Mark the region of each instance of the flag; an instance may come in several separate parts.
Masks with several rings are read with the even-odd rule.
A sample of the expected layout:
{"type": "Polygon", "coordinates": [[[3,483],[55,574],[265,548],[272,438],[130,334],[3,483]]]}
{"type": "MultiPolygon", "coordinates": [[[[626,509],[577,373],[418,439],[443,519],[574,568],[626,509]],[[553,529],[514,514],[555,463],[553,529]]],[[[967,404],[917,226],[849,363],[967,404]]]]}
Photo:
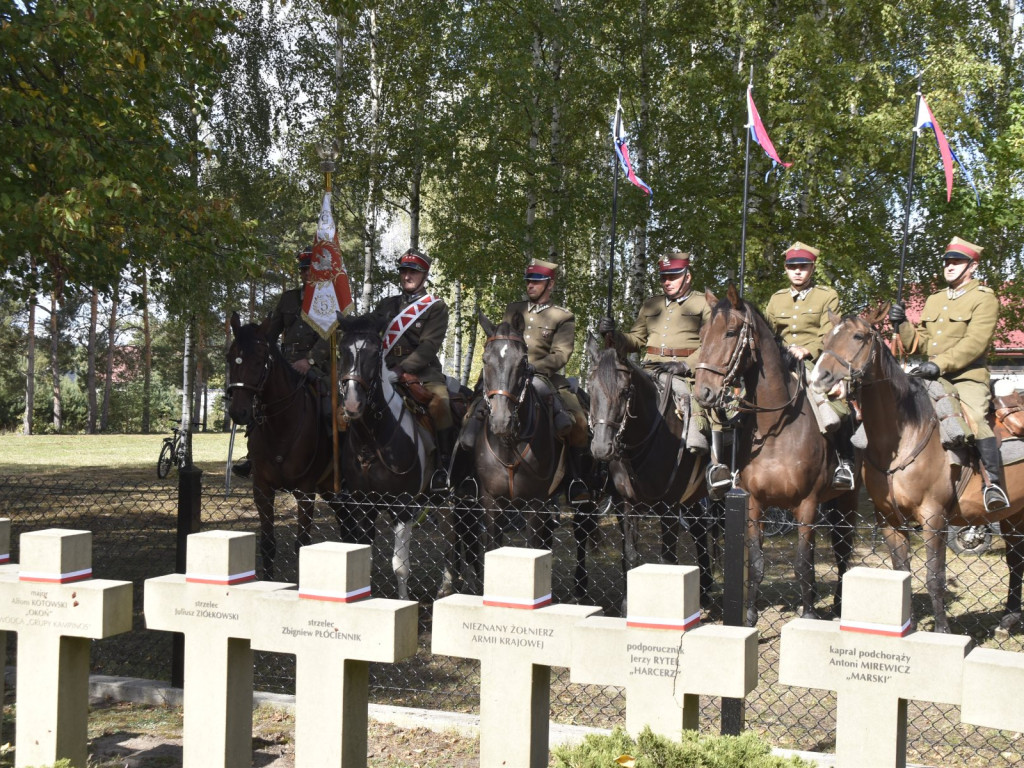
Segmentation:
{"type": "Polygon", "coordinates": [[[748,127],[752,140],[760,145],[774,164],[781,165],[785,168],[791,167],[792,163],[786,163],[782,161],[768,135],[752,97],[752,85],[748,85],[747,94],[748,120],[748,127]]]}
{"type": "Polygon", "coordinates": [[[352,304],[351,290],[348,276],[341,258],[337,232],[331,209],[331,193],[325,191],[316,235],[314,239],[309,281],[304,290],[302,313],[303,319],[324,338],[328,338],[337,326],[337,312],[349,312],[352,304]]]}
{"type": "Polygon", "coordinates": [[[616,110],[612,125],[613,142],[616,154],[628,180],[643,191],[647,195],[652,196],[652,189],[637,176],[633,168],[626,142],[627,135],[622,128],[622,108],[620,102],[617,98],[616,110]]]}
{"type": "Polygon", "coordinates": [[[938,122],[929,108],[923,94],[920,98],[916,119],[915,130],[919,132],[923,128],[930,128],[934,131],[943,165],[946,182],[947,194],[947,201],[951,200],[951,195],[953,184],[953,155],[945,136],[938,122]]]}

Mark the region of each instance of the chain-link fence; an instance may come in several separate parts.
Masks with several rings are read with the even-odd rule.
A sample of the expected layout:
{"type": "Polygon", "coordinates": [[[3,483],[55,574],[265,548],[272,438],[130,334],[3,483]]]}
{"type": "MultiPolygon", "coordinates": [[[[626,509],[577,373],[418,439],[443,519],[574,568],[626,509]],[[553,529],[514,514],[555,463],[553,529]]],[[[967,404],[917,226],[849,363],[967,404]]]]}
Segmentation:
{"type": "MultiPolygon", "coordinates": [[[[25,531],[54,527],[92,530],[94,573],[101,578],[132,580],[135,585],[135,619],[133,632],[94,643],[93,672],[168,680],[171,676],[171,634],[146,630],[142,614],[143,580],[175,571],[178,524],[178,487],[168,482],[136,484],[98,476],[88,481],[0,479],[0,515],[12,519],[12,560],[18,560],[18,536],[25,531]]],[[[399,596],[392,562],[394,518],[410,519],[415,525],[410,555],[409,596],[420,603],[420,648],[414,658],[394,665],[371,664],[372,698],[381,703],[469,711],[478,708],[478,662],[430,654],[432,604],[442,583],[446,497],[412,504],[381,496],[341,498],[344,514],[375,518],[372,594],[381,597],[399,596]]],[[[794,575],[797,531],[785,510],[766,512],[765,573],[758,600],[760,682],[746,701],[746,724],[777,746],[826,751],[834,746],[836,699],[832,692],[778,685],[777,675],[781,628],[794,617],[802,593],[794,575]]],[[[1022,638],[998,631],[1008,584],[1004,540],[985,528],[958,531],[947,553],[947,610],[953,632],[971,636],[977,645],[1022,652],[1022,638]]],[[[960,725],[958,707],[910,702],[909,709],[908,760],[927,764],[1009,766],[1024,760],[1024,739],[1018,734],[960,725]]],[[[586,560],[588,578],[584,602],[602,607],[606,615],[619,616],[625,593],[619,518],[608,503],[596,505],[586,560]]],[[[576,594],[576,542],[572,533],[582,514],[549,501],[529,509],[504,510],[499,520],[507,544],[525,546],[528,515],[542,514],[554,531],[554,601],[567,602],[576,594]]],[[[570,684],[567,669],[553,674],[552,717],[563,722],[609,726],[623,721],[625,700],[620,688],[570,684]]],[[[248,482],[226,494],[209,484],[202,491],[200,526],[204,529],[259,531],[259,518],[248,482]]],[[[298,503],[289,493],[275,498],[275,580],[297,582],[298,503]]],[[[827,522],[819,521],[815,528],[817,610],[829,619],[837,578],[827,522]]],[[[860,504],[852,565],[889,567],[888,548],[873,523],[871,503],[860,504]]],[[[659,561],[665,520],[675,520],[675,510],[636,508],[641,562],[659,561]]],[[[294,658],[285,654],[257,653],[257,688],[288,693],[293,689],[294,658]]],[[[930,630],[934,622],[925,585],[926,570],[920,534],[912,530],[913,612],[920,629],[930,630]]],[[[686,530],[696,516],[713,529],[723,513],[718,506],[687,509],[676,548],[679,563],[697,564],[694,542],[686,530]]],[[[340,540],[337,511],[320,499],[313,506],[309,530],[312,542],[340,540]]],[[[722,540],[711,542],[716,584],[704,622],[721,622],[722,540]]],[[[719,729],[720,699],[702,698],[702,728],[719,729]]],[[[458,506],[471,534],[476,514],[471,504],[458,506]]],[[[465,592],[473,589],[475,570],[467,564],[465,592]]]]}

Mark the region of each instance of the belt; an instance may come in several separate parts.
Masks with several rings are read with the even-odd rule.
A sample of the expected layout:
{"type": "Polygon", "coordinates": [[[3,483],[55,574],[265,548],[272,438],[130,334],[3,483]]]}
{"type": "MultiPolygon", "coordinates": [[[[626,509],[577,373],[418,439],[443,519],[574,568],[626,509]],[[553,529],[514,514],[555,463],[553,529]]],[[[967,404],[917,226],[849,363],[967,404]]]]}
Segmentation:
{"type": "Polygon", "coordinates": [[[647,346],[646,349],[648,355],[658,355],[668,357],[688,357],[698,350],[694,349],[686,348],[677,348],[657,347],[647,346]]]}
{"type": "Polygon", "coordinates": [[[389,356],[394,355],[399,357],[408,355],[415,351],[415,348],[408,346],[402,346],[396,344],[388,352],[389,356]]]}

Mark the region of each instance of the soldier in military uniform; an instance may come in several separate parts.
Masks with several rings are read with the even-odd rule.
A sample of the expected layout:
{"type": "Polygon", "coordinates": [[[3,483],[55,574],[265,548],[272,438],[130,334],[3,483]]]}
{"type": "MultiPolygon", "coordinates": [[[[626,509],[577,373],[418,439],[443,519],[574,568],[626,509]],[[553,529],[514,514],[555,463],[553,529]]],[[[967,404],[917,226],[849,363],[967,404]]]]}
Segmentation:
{"type": "MultiPolygon", "coordinates": [[[[785,269],[790,285],[772,295],[765,309],[765,316],[780,341],[796,359],[803,361],[809,370],[820,355],[826,333],[833,328],[827,313],[840,314],[839,296],[833,289],[815,284],[814,275],[817,260],[821,253],[818,249],[798,241],[788,248],[785,255],[785,269]]],[[[854,456],[851,442],[852,426],[849,406],[842,400],[833,400],[828,403],[841,419],[840,429],[829,435],[830,441],[838,452],[839,462],[833,477],[833,488],[850,489],[854,484],[854,456]]]]}
{"type": "MultiPolygon", "coordinates": [[[[330,367],[330,345],[311,325],[302,319],[303,294],[309,279],[312,256],[312,249],[308,248],[297,256],[303,287],[287,290],[282,293],[268,319],[267,334],[269,341],[278,343],[284,357],[298,373],[318,382],[321,393],[325,419],[330,422],[329,390],[325,387],[330,367]]],[[[251,461],[246,457],[232,465],[232,470],[237,476],[248,477],[251,473],[251,461]]]]}
{"type": "Polygon", "coordinates": [[[990,378],[986,357],[994,336],[999,312],[999,302],[994,292],[973,278],[983,249],[955,236],[947,247],[944,257],[944,277],[948,287],[927,297],[918,326],[906,321],[905,307],[897,303],[890,308],[889,317],[909,353],[926,354],[929,359],[910,373],[934,381],[941,376],[953,385],[966,411],[975,434],[975,446],[989,478],[984,491],[985,511],[995,512],[1009,508],[1003,477],[1002,462],[995,436],[988,424],[987,417],[991,401],[990,378]]]}
{"type": "MultiPolygon", "coordinates": [[[[447,485],[455,434],[446,379],[437,353],[443,344],[448,327],[449,311],[443,300],[436,298],[405,331],[388,352],[385,362],[388,367],[399,376],[399,381],[404,384],[419,383],[434,396],[428,409],[436,431],[437,455],[437,468],[430,482],[431,490],[443,490],[447,485]]],[[[381,300],[369,315],[390,323],[404,310],[427,295],[426,285],[432,260],[419,249],[411,248],[399,258],[398,271],[401,293],[381,300]]]]}
{"type": "MultiPolygon", "coordinates": [[[[691,254],[671,250],[659,260],[658,267],[663,295],[651,297],[644,302],[630,331],[626,333],[615,330],[614,319],[606,317],[599,320],[598,329],[599,334],[612,333],[616,346],[625,353],[636,352],[643,354],[643,366],[651,372],[663,372],[683,377],[688,391],[692,390],[693,370],[700,359],[700,329],[709,321],[711,312],[703,293],[692,290],[691,254]]],[[[717,430],[712,433],[714,455],[712,464],[707,470],[708,491],[716,498],[731,485],[730,468],[718,460],[723,452],[722,433],[717,430]]],[[[690,402],[694,417],[706,432],[706,418],[697,400],[691,398],[690,402]]],[[[692,451],[707,451],[707,444],[692,443],[687,447],[692,451]]]]}

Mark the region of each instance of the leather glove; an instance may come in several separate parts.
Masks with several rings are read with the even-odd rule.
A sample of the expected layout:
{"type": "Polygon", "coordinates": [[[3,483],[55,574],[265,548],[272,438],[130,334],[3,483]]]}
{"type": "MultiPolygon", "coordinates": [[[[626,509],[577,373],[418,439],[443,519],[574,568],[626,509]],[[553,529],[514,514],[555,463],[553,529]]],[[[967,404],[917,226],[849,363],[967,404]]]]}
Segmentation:
{"type": "Polygon", "coordinates": [[[616,325],[614,319],[607,317],[602,317],[598,323],[598,334],[603,335],[607,333],[615,331],[615,327],[616,325]]]}
{"type": "Polygon", "coordinates": [[[920,378],[931,380],[937,380],[940,376],[940,370],[938,365],[932,361],[927,361],[922,363],[910,372],[910,375],[920,378]]]}
{"type": "Polygon", "coordinates": [[[684,361],[673,361],[671,362],[663,362],[658,364],[657,369],[660,372],[676,375],[686,375],[690,373],[690,368],[684,361]]]}
{"type": "Polygon", "coordinates": [[[888,318],[890,322],[894,327],[906,322],[907,319],[905,309],[903,305],[899,303],[894,303],[890,308],[888,314],[888,318]]]}

